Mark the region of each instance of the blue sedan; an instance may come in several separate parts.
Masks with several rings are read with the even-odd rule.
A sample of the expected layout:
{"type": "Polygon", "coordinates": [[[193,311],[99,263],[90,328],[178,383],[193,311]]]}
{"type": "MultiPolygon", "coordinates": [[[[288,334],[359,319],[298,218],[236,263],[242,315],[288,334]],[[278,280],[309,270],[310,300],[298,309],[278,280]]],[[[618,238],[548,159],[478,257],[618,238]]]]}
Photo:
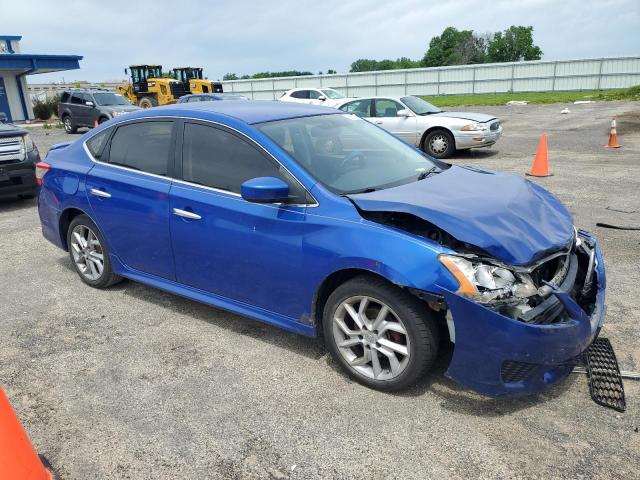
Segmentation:
{"type": "Polygon", "coordinates": [[[528,180],[511,175],[444,163],[430,157],[357,116],[329,108],[286,103],[257,101],[180,104],[136,112],[110,120],[71,143],[55,145],[36,169],[40,185],[39,212],[44,237],[67,252],[82,282],[101,289],[126,278],[309,336],[323,336],[328,349],[345,372],[363,385],[382,390],[398,390],[415,383],[430,370],[442,342],[453,342],[453,354],[447,375],[465,386],[487,395],[519,395],[537,392],[567,377],[578,357],[597,336],[604,318],[605,270],[595,237],[574,227],[570,213],[552,194],[528,180]]]}

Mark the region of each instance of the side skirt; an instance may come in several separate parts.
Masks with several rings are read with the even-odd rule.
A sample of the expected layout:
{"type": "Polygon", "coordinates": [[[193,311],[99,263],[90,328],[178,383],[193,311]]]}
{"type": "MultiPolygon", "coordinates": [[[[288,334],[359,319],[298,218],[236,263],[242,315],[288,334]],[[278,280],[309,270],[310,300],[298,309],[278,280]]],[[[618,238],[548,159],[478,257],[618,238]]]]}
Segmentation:
{"type": "Polygon", "coordinates": [[[150,286],[174,294],[259,321],[296,333],[311,337],[317,337],[316,327],[303,324],[289,317],[241,302],[188,286],[169,280],[132,269],[124,265],[116,255],[110,255],[112,266],[115,272],[121,276],[150,286]]]}

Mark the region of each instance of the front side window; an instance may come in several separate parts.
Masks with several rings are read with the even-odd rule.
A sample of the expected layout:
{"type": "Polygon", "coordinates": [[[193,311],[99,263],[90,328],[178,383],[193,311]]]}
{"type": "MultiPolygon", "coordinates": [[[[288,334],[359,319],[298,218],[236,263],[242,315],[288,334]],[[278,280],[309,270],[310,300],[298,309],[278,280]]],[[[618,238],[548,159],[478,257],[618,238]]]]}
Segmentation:
{"type": "Polygon", "coordinates": [[[307,90],[300,90],[292,92],[290,96],[293,98],[302,99],[309,99],[309,91],[307,90]]]}
{"type": "Polygon", "coordinates": [[[109,163],[145,172],[163,176],[167,175],[172,142],[171,143],[173,122],[169,121],[149,121],[126,124],[118,127],[110,143],[109,156],[109,163]]]}
{"type": "Polygon", "coordinates": [[[364,100],[359,100],[351,102],[341,106],[339,109],[348,113],[354,114],[360,117],[371,117],[371,108],[372,100],[368,99],[364,100]]]}
{"type": "Polygon", "coordinates": [[[210,126],[192,123],[186,123],[184,131],[183,144],[182,177],[186,181],[234,193],[240,193],[242,183],[255,177],[278,177],[290,185],[290,203],[304,203],[304,191],[283,168],[245,140],[227,131],[210,126]]]}
{"type": "Polygon", "coordinates": [[[315,90],[310,90],[309,93],[309,98],[312,99],[318,99],[321,95],[321,93],[319,91],[315,90]]]}
{"type": "Polygon", "coordinates": [[[375,111],[376,117],[397,117],[397,112],[403,108],[403,106],[397,102],[389,99],[375,99],[375,111]]]}
{"type": "Polygon", "coordinates": [[[446,168],[446,164],[430,159],[416,149],[374,125],[354,115],[336,114],[330,114],[259,123],[255,126],[286,151],[315,178],[334,192],[343,194],[372,191],[391,187],[415,181],[428,177],[430,173],[446,168]]]}
{"type": "Polygon", "coordinates": [[[84,103],[81,94],[73,94],[71,97],[71,104],[80,105],[81,105],[84,103]]]}

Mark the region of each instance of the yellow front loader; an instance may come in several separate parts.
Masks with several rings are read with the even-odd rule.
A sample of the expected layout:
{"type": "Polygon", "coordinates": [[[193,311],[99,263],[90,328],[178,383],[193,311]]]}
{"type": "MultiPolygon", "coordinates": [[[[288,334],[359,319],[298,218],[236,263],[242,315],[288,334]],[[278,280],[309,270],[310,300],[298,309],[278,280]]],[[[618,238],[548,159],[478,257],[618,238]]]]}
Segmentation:
{"type": "Polygon", "coordinates": [[[125,73],[130,74],[130,82],[125,85],[116,88],[116,91],[127,98],[132,104],[140,106],[142,108],[149,108],[160,105],[175,104],[179,98],[185,94],[185,89],[183,83],[173,78],[162,78],[162,65],[133,65],[129,67],[129,72],[125,68],[125,73]]]}
{"type": "Polygon", "coordinates": [[[209,93],[222,93],[223,91],[222,83],[209,80],[203,78],[203,69],[198,67],[180,67],[173,69],[174,76],[179,81],[183,83],[186,93],[196,94],[209,93]]]}

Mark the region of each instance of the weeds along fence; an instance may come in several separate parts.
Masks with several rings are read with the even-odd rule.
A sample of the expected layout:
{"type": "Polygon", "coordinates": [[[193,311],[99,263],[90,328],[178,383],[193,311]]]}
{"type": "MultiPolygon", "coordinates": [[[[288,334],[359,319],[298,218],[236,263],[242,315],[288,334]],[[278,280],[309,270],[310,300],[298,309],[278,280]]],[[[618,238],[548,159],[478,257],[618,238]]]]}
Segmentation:
{"type": "Polygon", "coordinates": [[[224,91],[238,93],[253,99],[271,100],[279,98],[284,92],[292,88],[317,87],[332,87],[348,97],[356,97],[376,95],[437,95],[553,91],[616,89],[640,84],[640,56],[552,61],[535,61],[396,70],[356,73],[223,81],[224,91]]]}

